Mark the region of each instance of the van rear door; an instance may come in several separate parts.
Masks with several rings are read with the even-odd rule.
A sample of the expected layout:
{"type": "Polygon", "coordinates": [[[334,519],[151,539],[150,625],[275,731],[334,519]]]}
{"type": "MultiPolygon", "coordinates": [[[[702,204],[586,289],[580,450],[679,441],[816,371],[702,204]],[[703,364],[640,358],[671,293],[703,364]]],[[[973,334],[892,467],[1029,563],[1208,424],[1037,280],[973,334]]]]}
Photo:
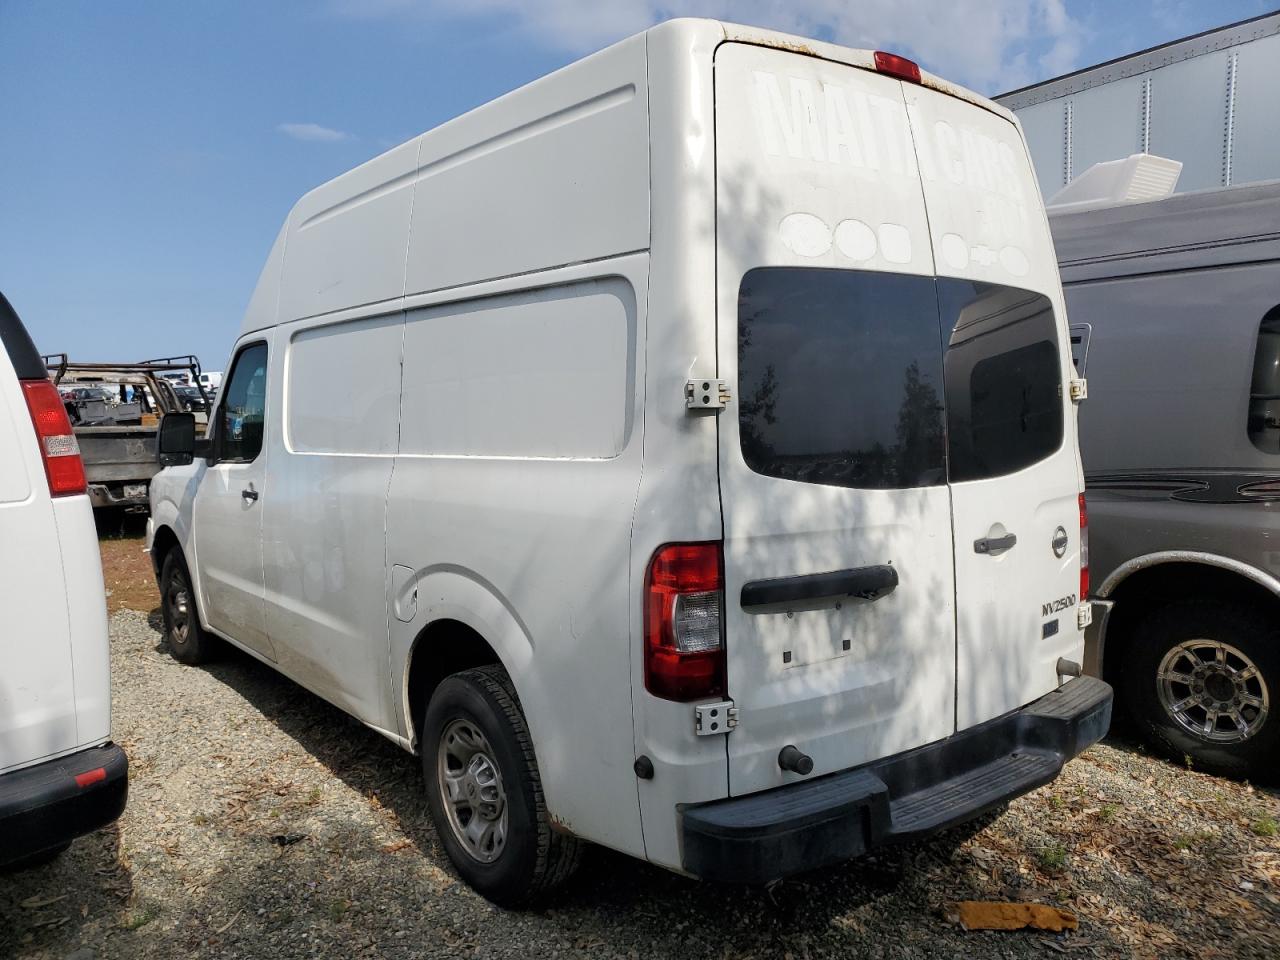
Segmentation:
{"type": "Polygon", "coordinates": [[[43,363],[7,300],[0,294],[0,608],[5,619],[0,631],[0,773],[67,751],[81,744],[77,723],[74,658],[62,552],[54,506],[41,456],[41,440],[36,434],[22,382],[48,384],[43,363]]]}
{"type": "Polygon", "coordinates": [[[1071,354],[1054,249],[1023,139],[1013,123],[992,112],[927,87],[903,83],[920,170],[936,265],[942,332],[947,345],[945,368],[949,471],[954,530],[957,616],[956,721],[960,730],[1026,704],[1056,687],[1058,657],[1080,661],[1082,645],[1076,606],[1085,601],[1080,588],[1080,473],[1074,411],[1069,396],[1071,354]]]}
{"type": "Polygon", "coordinates": [[[783,745],[794,744],[814,759],[813,775],[839,770],[946,737],[955,730],[955,613],[951,515],[944,460],[942,354],[929,232],[901,83],[873,72],[768,48],[729,42],[716,53],[718,370],[734,391],[734,400],[719,418],[720,480],[724,530],[728,690],[739,711],[739,725],[727,738],[730,792],[737,796],[786,782],[776,760],[783,745]]]}
{"type": "Polygon", "coordinates": [[[718,363],[735,401],[718,422],[724,530],[728,688],[740,721],[727,740],[731,794],[746,793],[787,782],[776,758],[791,743],[812,757],[818,775],[917,747],[1023,705],[1056,686],[1058,658],[1079,659],[1079,467],[1067,389],[1069,352],[1052,244],[1025,148],[1014,123],[970,101],[866,70],[772,49],[726,43],[716,56],[718,363]]]}

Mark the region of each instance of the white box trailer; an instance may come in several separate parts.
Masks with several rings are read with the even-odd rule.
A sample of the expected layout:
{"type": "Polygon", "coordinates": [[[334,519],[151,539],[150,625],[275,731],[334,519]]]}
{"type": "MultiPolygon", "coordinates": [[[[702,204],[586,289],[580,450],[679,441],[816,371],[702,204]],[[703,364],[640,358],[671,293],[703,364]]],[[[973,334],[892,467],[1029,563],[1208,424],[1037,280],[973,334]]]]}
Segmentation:
{"type": "Polygon", "coordinates": [[[1280,12],[1273,12],[1157,46],[1000,95],[995,100],[1014,112],[1023,126],[1043,193],[1048,198],[1095,164],[1144,152],[1170,158],[1183,164],[1179,188],[1186,192],[1280,178],[1280,112],[1275,105],[1275,91],[1280,84],[1280,12]]]}
{"type": "Polygon", "coordinates": [[[304,196],[281,229],[253,297],[205,440],[197,444],[169,417],[161,452],[172,464],[153,484],[152,542],[174,654],[198,661],[224,636],[423,757],[429,800],[446,850],[463,876],[492,899],[514,903],[567,873],[578,837],[699,876],[760,882],[958,822],[1046,781],[1108,726],[1110,688],[1080,673],[1085,606],[1083,511],[1067,330],[1049,231],[1017,123],[1005,109],[890,57],[717,22],[681,20],[655,27],[428,132],[304,196]]]}

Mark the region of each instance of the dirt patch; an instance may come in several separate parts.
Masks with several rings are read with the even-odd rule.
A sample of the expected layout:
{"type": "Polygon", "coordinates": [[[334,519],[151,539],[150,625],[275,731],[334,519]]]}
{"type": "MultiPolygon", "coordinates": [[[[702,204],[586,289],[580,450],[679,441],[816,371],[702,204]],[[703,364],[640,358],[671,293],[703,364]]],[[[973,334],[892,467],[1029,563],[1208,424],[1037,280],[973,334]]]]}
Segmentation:
{"type": "Polygon", "coordinates": [[[159,597],[149,555],[145,551],[145,518],[127,514],[113,515],[99,511],[95,516],[98,524],[99,542],[109,615],[125,608],[147,613],[159,607],[159,597]]]}

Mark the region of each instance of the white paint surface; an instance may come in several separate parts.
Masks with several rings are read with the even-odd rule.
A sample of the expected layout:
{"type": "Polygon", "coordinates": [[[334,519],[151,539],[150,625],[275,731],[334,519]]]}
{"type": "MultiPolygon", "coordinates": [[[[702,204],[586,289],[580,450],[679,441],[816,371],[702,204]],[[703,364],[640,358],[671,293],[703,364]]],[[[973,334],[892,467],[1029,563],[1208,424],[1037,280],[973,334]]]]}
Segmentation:
{"type": "Polygon", "coordinates": [[[0,774],[107,741],[110,730],[110,691],[105,600],[95,525],[87,495],[50,498],[36,435],[21,387],[5,349],[0,345],[0,612],[0,774]]]}

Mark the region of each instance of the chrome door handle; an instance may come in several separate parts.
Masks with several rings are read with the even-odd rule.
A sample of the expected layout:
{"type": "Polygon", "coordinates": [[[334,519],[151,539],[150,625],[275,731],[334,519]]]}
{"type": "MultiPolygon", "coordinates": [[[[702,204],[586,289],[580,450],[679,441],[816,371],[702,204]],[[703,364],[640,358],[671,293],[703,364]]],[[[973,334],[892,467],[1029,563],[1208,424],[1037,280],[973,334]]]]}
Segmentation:
{"type": "Polygon", "coordinates": [[[250,486],[241,491],[241,497],[247,501],[257,501],[259,498],[259,493],[250,486]]]}
{"type": "Polygon", "coordinates": [[[982,538],[974,541],[973,547],[976,554],[987,554],[1012,548],[1016,543],[1017,539],[1015,534],[1010,533],[1002,537],[994,538],[982,538]]]}

